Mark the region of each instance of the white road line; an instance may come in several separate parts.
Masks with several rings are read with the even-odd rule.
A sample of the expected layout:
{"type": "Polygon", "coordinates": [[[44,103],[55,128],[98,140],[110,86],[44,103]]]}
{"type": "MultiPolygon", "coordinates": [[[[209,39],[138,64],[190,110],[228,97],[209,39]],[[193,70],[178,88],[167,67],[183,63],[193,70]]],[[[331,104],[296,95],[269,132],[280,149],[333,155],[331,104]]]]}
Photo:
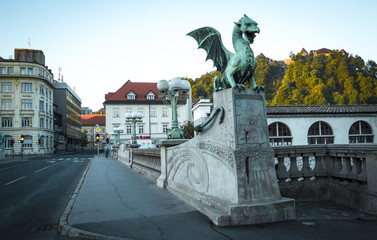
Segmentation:
{"type": "Polygon", "coordinates": [[[23,179],[27,177],[26,176],[22,176],[24,177],[21,177],[17,179],[7,183],[4,185],[9,185],[23,179]]]}
{"type": "Polygon", "coordinates": [[[36,173],[40,172],[44,170],[53,166],[54,166],[56,165],[52,165],[45,167],[34,172],[36,173]]]}

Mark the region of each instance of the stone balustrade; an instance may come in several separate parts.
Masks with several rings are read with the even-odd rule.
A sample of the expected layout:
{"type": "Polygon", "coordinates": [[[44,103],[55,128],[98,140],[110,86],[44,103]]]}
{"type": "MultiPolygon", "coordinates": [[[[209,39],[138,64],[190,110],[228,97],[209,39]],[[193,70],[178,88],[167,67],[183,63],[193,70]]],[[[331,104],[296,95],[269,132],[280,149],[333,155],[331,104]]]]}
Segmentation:
{"type": "MultiPolygon", "coordinates": [[[[293,198],[297,201],[326,201],[331,200],[372,214],[377,215],[377,144],[366,144],[364,145],[316,145],[294,146],[285,146],[273,147],[275,158],[276,169],[281,195],[285,197],[293,198]]],[[[128,148],[122,143],[118,149],[114,149],[114,157],[143,174],[156,181],[161,173],[161,157],[160,149],[134,149],[128,148]]]]}

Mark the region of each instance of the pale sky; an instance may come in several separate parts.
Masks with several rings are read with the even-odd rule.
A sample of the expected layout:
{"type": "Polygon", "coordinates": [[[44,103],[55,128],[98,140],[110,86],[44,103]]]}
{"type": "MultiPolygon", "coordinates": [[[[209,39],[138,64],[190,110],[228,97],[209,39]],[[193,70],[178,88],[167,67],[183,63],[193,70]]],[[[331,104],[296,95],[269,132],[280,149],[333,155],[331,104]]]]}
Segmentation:
{"type": "Polygon", "coordinates": [[[194,79],[215,69],[211,60],[205,62],[206,54],[204,50],[198,50],[196,40],[185,35],[190,31],[206,26],[213,27],[221,33],[223,42],[227,49],[234,52],[231,42],[231,34],[235,23],[245,14],[258,23],[261,31],[251,46],[256,56],[261,53],[275,60],[287,59],[291,51],[297,54],[303,47],[308,51],[323,48],[345,50],[354,55],[358,55],[364,59],[377,61],[377,33],[376,29],[377,17],[377,0],[344,0],[340,1],[324,0],[252,0],[218,1],[194,0],[187,1],[171,0],[102,0],[1,0],[0,11],[1,34],[0,39],[0,57],[7,58],[14,56],[14,48],[27,48],[43,50],[47,64],[57,80],[60,66],[64,77],[64,81],[74,88],[82,101],[82,107],[88,107],[96,111],[103,107],[105,93],[117,91],[127,80],[142,82],[157,82],[162,79],[169,80],[175,77],[188,77],[194,79]]]}

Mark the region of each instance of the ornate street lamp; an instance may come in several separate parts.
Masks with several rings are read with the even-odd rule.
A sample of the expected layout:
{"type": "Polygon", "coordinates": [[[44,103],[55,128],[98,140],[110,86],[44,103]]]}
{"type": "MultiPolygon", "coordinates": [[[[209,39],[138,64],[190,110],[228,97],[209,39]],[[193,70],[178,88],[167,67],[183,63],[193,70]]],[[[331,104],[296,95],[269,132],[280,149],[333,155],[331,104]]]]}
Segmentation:
{"type": "Polygon", "coordinates": [[[126,122],[128,123],[132,123],[132,142],[130,146],[132,148],[136,148],[141,147],[139,146],[141,145],[137,144],[136,135],[136,123],[141,122],[143,121],[141,119],[144,117],[143,114],[137,112],[133,112],[131,113],[126,113],[125,118],[126,116],[126,122]]]}
{"type": "Polygon", "coordinates": [[[168,139],[183,139],[183,130],[179,128],[178,124],[177,111],[178,105],[183,104],[178,101],[184,98],[189,98],[189,92],[191,87],[189,82],[187,80],[183,80],[177,77],[173,79],[169,82],[165,80],[160,80],[157,85],[157,87],[160,92],[158,97],[163,99],[164,103],[168,106],[172,108],[172,118],[171,129],[168,129],[167,134],[168,139]]]}

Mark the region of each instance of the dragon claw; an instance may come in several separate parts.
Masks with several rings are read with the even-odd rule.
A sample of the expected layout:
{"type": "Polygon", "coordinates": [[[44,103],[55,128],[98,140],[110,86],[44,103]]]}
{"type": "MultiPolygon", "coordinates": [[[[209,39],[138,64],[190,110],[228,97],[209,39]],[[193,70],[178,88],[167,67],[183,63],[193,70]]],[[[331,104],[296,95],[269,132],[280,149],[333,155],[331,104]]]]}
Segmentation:
{"type": "Polygon", "coordinates": [[[260,91],[264,91],[264,87],[262,86],[258,86],[260,85],[257,86],[254,88],[258,94],[260,91]]]}

